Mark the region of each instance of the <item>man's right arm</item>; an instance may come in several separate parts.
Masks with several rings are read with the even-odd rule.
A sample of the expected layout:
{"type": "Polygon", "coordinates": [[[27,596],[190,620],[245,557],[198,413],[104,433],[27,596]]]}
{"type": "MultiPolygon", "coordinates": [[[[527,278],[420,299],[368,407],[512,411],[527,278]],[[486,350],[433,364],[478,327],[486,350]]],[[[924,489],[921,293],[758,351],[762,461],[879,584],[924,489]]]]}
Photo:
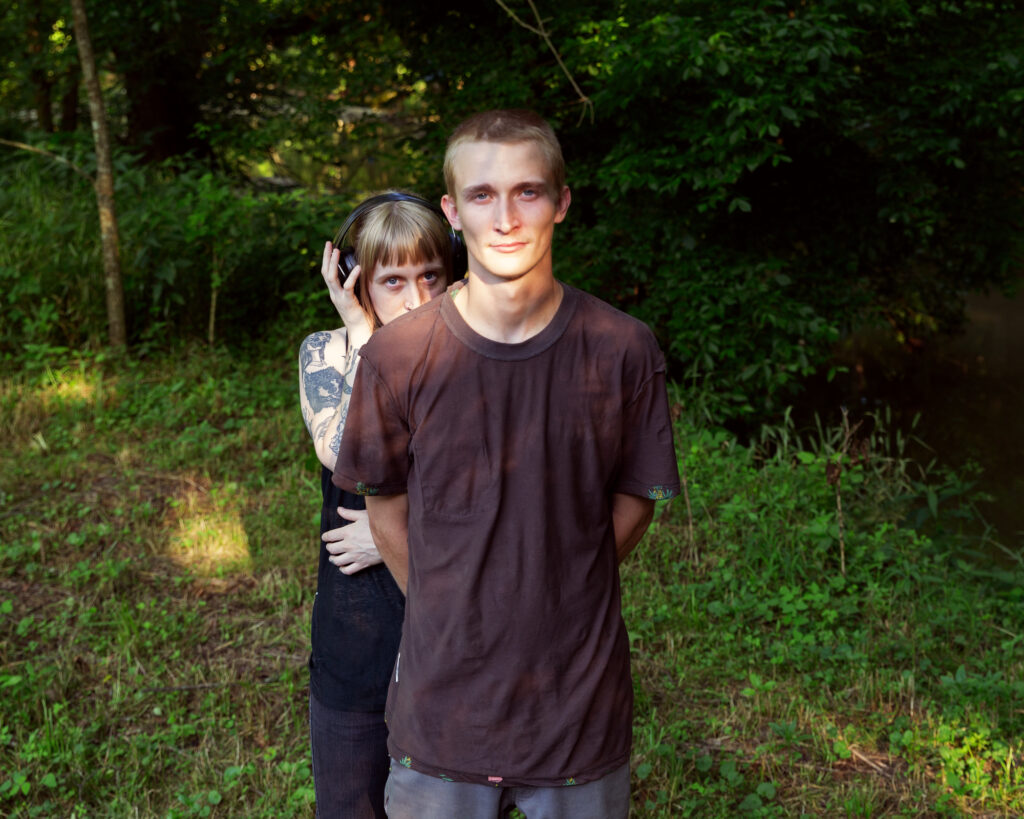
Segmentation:
{"type": "Polygon", "coordinates": [[[653,519],[655,501],[629,494],[615,493],[612,499],[612,515],[618,561],[620,565],[640,541],[653,519]]]}
{"type": "Polygon", "coordinates": [[[406,594],[408,579],[408,494],[380,496],[367,495],[365,499],[371,533],[380,554],[402,592],[406,594]]]}

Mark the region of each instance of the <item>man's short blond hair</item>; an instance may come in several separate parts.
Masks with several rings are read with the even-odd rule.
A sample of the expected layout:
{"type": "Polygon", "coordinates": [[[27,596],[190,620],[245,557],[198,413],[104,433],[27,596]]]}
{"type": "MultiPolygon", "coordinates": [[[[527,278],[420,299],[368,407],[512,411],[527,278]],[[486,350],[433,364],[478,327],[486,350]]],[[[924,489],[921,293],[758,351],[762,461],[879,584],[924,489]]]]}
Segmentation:
{"type": "Polygon", "coordinates": [[[566,173],[564,160],[560,144],[554,131],[547,121],[533,111],[522,109],[508,109],[487,111],[473,115],[458,125],[448,140],[444,161],[444,176],[448,196],[456,197],[454,166],[459,146],[468,142],[517,143],[532,142],[538,146],[548,167],[548,181],[551,195],[557,199],[565,186],[566,173]]]}

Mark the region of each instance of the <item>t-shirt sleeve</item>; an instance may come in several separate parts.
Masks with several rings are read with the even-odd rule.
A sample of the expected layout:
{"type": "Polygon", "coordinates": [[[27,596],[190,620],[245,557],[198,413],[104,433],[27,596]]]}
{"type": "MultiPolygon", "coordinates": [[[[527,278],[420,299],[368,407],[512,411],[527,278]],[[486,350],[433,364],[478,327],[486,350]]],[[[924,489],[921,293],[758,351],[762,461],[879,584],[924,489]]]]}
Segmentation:
{"type": "Polygon", "coordinates": [[[392,495],[405,493],[409,469],[409,429],[397,403],[372,361],[363,359],[354,385],[339,455],[332,478],[333,483],[344,490],[363,495],[392,495]]]}
{"type": "Polygon", "coordinates": [[[612,491],[658,500],[671,498],[679,494],[680,488],[671,417],[668,402],[664,359],[652,338],[641,378],[634,393],[629,399],[624,412],[622,458],[618,476],[612,491]]]}

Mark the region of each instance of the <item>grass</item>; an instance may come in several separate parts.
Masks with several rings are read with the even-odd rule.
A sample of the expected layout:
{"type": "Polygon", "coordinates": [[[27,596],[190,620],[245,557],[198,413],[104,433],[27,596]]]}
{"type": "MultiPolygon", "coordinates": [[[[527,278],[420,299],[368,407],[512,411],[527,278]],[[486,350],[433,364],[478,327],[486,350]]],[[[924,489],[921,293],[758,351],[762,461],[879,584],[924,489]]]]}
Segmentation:
{"type": "MultiPolygon", "coordinates": [[[[13,816],[311,816],[313,803],[307,728],[308,623],[315,582],[319,484],[317,466],[296,406],[292,352],[266,348],[245,356],[198,348],[140,362],[83,358],[56,369],[35,367],[0,379],[0,726],[0,813],[13,816]]],[[[624,610],[632,641],[637,699],[633,760],[635,817],[836,816],[1024,816],[1024,575],[1018,560],[1000,563],[971,556],[960,530],[969,491],[950,477],[929,485],[878,440],[856,463],[825,433],[814,446],[777,435],[756,448],[741,447],[726,433],[679,420],[678,441],[689,497],[662,506],[652,531],[624,567],[624,610]],[[837,529],[835,485],[826,480],[826,464],[839,463],[845,528],[837,529]]]]}

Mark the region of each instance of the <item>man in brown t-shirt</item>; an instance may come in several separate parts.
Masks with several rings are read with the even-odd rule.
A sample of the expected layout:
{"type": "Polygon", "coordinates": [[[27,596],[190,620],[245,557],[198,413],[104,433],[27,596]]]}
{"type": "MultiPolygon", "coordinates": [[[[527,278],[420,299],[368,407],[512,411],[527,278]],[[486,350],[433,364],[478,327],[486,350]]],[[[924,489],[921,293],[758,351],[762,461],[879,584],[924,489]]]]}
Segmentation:
{"type": "Polygon", "coordinates": [[[560,146],[548,123],[528,111],[490,111],[461,123],[448,142],[442,207],[455,228],[462,231],[469,253],[468,277],[441,297],[380,329],[361,351],[361,374],[352,396],[348,423],[360,434],[344,436],[333,482],[364,495],[378,550],[407,597],[403,637],[388,696],[389,751],[394,761],[386,795],[389,817],[495,819],[514,804],[526,813],[555,817],[624,817],[628,812],[632,701],[628,637],[621,617],[618,567],[651,522],[655,499],[673,497],[679,487],[665,384],[664,360],[649,329],[639,321],[553,278],[551,249],[554,226],[564,220],[570,201],[560,146]]]}

